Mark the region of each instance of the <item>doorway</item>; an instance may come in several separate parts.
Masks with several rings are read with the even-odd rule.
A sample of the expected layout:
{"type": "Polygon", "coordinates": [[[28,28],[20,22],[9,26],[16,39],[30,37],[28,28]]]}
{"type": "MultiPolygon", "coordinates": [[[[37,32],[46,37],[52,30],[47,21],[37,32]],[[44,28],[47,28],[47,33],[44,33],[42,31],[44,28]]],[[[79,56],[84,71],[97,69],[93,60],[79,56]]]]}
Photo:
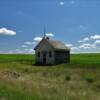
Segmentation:
{"type": "Polygon", "coordinates": [[[43,64],[46,64],[46,52],[43,52],[43,64]]]}

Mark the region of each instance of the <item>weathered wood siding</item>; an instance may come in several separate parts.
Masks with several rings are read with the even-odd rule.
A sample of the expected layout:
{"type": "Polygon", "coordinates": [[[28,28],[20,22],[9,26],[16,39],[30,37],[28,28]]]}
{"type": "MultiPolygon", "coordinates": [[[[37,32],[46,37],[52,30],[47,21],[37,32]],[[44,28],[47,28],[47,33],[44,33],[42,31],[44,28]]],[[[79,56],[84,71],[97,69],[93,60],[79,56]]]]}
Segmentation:
{"type": "Polygon", "coordinates": [[[35,52],[36,56],[35,58],[36,62],[36,63],[41,64],[43,64],[43,52],[47,53],[46,54],[46,64],[54,64],[55,62],[54,53],[53,49],[47,42],[43,41],[42,41],[38,48],[37,48],[35,52]],[[49,57],[49,53],[51,50],[52,56],[53,57],[49,57]],[[38,52],[40,52],[40,57],[38,57],[38,52]]]}
{"type": "Polygon", "coordinates": [[[55,51],[55,64],[65,63],[70,62],[70,51],[55,51]]]}

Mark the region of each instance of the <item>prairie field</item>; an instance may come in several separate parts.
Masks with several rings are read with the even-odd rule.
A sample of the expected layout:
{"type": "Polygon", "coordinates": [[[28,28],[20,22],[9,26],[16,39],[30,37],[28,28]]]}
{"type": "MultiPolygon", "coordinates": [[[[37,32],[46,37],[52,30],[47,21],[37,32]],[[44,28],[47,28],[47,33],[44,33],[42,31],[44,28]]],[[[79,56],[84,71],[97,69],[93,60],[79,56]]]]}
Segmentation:
{"type": "Polygon", "coordinates": [[[71,55],[71,59],[70,63],[66,64],[55,65],[49,66],[51,65],[45,66],[38,66],[34,64],[35,62],[35,60],[34,55],[22,54],[1,54],[0,57],[0,100],[100,100],[100,54],[98,53],[96,54],[75,54],[71,55]]]}

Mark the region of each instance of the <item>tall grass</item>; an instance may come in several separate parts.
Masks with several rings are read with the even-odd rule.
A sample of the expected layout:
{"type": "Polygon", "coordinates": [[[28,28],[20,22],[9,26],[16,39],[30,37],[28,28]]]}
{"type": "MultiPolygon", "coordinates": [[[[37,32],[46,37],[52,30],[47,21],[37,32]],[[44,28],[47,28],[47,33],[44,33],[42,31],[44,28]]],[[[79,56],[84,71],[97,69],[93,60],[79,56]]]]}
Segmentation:
{"type": "Polygon", "coordinates": [[[69,64],[65,64],[50,66],[35,66],[34,63],[34,55],[19,55],[15,54],[17,55],[0,55],[0,100],[99,100],[100,98],[100,54],[83,54],[71,55],[71,61],[69,64]]]}

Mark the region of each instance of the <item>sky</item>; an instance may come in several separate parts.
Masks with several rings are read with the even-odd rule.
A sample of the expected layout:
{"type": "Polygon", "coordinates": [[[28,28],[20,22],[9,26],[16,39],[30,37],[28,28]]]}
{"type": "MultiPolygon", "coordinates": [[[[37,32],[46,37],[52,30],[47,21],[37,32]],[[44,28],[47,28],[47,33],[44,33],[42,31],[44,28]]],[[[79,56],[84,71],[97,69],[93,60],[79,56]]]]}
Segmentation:
{"type": "Polygon", "coordinates": [[[52,39],[63,41],[67,47],[68,46],[71,50],[71,53],[85,53],[90,52],[88,53],[100,52],[100,0],[0,0],[0,53],[34,53],[34,48],[38,42],[42,39],[44,31],[44,26],[46,30],[46,35],[52,39]]]}

